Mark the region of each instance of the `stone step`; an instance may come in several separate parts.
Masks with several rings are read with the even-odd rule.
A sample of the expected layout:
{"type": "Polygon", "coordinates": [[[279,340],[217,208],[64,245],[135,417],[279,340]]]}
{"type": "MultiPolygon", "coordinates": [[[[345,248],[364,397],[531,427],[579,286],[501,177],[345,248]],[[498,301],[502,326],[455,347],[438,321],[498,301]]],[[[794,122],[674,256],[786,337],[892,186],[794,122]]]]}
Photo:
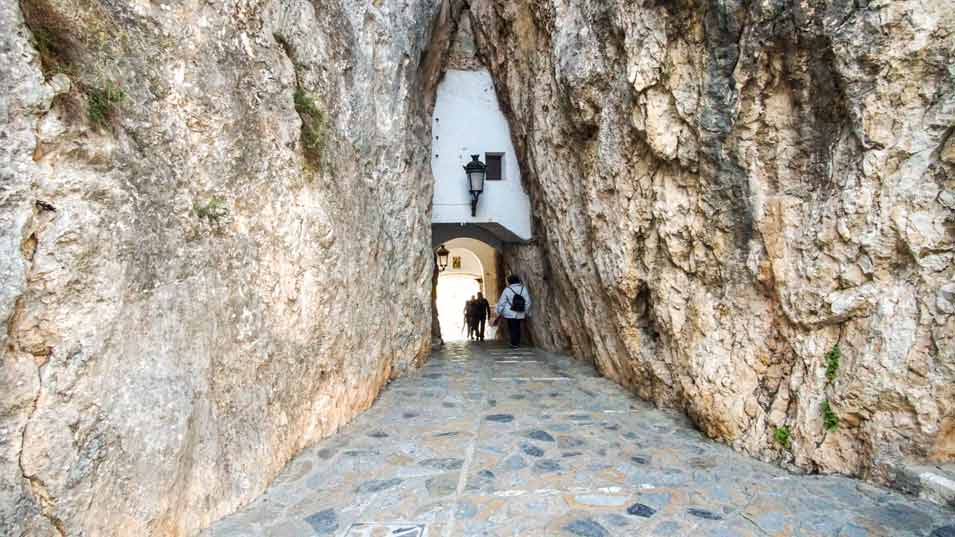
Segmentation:
{"type": "Polygon", "coordinates": [[[955,509],[955,464],[927,464],[912,462],[901,462],[893,466],[894,479],[892,483],[894,487],[909,494],[915,495],[938,505],[955,509]]]}

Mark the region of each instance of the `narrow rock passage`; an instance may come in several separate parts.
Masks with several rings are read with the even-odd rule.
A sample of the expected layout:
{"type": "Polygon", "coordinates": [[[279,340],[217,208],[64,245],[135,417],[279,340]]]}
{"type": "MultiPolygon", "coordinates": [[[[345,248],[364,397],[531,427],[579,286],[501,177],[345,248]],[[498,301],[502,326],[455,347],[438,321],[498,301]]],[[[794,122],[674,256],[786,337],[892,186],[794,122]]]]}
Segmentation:
{"type": "Polygon", "coordinates": [[[750,459],[701,436],[683,417],[652,408],[583,364],[568,357],[530,349],[513,351],[490,344],[483,347],[461,343],[437,353],[421,371],[391,383],[374,406],[335,436],[307,450],[290,463],[267,492],[247,508],[209,528],[203,536],[412,536],[698,536],[955,537],[952,512],[847,477],[795,476],[772,465],[750,459]]]}

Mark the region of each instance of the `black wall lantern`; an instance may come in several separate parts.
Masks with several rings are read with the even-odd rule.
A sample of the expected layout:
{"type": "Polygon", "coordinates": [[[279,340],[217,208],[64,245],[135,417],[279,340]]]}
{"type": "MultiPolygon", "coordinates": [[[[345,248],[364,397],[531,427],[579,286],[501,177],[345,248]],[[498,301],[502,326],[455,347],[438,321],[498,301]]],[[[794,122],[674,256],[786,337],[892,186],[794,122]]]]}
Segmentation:
{"type": "Polygon", "coordinates": [[[435,252],[437,260],[438,271],[443,272],[447,268],[450,254],[449,250],[442,244],[435,252]]]}
{"type": "Polygon", "coordinates": [[[466,173],[469,191],[471,195],[471,209],[472,217],[476,216],[476,209],[478,198],[483,191],[486,173],[486,165],[479,161],[479,155],[471,155],[472,159],[464,168],[466,173]]]}

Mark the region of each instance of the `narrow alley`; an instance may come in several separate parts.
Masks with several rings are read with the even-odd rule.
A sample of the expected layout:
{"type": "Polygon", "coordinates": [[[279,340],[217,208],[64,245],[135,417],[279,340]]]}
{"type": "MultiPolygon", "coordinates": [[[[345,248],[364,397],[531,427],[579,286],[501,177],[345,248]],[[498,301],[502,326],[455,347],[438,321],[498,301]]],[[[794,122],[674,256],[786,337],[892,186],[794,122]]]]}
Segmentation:
{"type": "Polygon", "coordinates": [[[265,495],[204,533],[205,537],[401,536],[406,537],[486,536],[655,536],[948,537],[955,535],[950,514],[932,505],[851,478],[795,475],[737,453],[700,435],[684,417],[653,408],[597,374],[591,367],[568,357],[531,349],[508,350],[499,346],[456,343],[435,354],[423,370],[390,383],[374,406],[334,436],[303,452],[287,466],[265,495]]]}

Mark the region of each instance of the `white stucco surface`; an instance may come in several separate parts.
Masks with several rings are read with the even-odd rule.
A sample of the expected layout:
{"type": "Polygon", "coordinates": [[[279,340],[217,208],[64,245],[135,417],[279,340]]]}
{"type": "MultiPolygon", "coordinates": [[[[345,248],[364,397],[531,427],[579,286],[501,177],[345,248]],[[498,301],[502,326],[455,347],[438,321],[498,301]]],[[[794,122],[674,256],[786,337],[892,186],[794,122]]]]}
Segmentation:
{"type": "MultiPolygon", "coordinates": [[[[462,251],[467,252],[477,257],[480,265],[480,269],[483,269],[483,275],[476,276],[483,279],[483,287],[482,292],[492,301],[496,299],[500,292],[498,284],[497,264],[496,253],[494,248],[480,241],[468,238],[458,238],[448,241],[445,245],[452,253],[462,251]]],[[[467,265],[468,268],[474,265],[467,265]]]]}
{"type": "MultiPolygon", "coordinates": [[[[531,239],[530,201],[522,186],[519,166],[506,119],[499,107],[490,75],[486,70],[474,71],[448,70],[438,89],[433,117],[432,170],[435,180],[432,223],[497,223],[519,239],[526,240],[531,239]],[[471,217],[470,197],[463,167],[470,161],[472,154],[478,154],[481,161],[486,163],[486,153],[504,153],[502,181],[485,181],[485,189],[479,200],[476,217],[471,217]]],[[[504,235],[501,239],[507,241],[514,238],[504,235]]]]}
{"type": "Polygon", "coordinates": [[[449,263],[446,269],[441,275],[468,275],[477,278],[483,278],[484,274],[483,263],[473,251],[467,248],[459,247],[455,247],[450,244],[446,244],[450,252],[449,259],[449,263]],[[453,262],[455,258],[460,258],[461,264],[460,268],[455,268],[453,262]]]}

